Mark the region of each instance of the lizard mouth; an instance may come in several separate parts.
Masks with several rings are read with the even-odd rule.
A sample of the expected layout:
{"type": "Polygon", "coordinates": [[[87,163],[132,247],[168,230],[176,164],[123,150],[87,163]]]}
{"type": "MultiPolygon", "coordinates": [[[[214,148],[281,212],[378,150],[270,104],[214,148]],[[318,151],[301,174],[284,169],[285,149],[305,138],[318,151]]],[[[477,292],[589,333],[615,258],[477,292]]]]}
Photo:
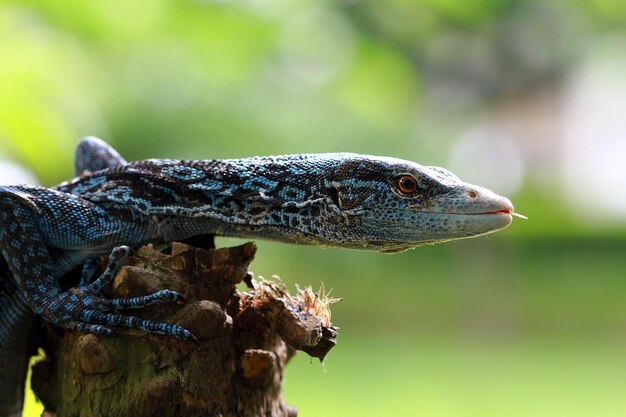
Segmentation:
{"type": "Polygon", "coordinates": [[[527,220],[529,218],[519,213],[516,213],[512,207],[496,211],[491,212],[475,213],[476,214],[483,214],[490,215],[505,214],[527,220]]]}
{"type": "Polygon", "coordinates": [[[515,212],[514,206],[508,199],[504,198],[499,198],[494,202],[495,207],[493,207],[494,210],[490,211],[459,213],[459,214],[482,215],[507,215],[513,217],[517,217],[523,219],[527,219],[527,217],[521,214],[515,212]]]}

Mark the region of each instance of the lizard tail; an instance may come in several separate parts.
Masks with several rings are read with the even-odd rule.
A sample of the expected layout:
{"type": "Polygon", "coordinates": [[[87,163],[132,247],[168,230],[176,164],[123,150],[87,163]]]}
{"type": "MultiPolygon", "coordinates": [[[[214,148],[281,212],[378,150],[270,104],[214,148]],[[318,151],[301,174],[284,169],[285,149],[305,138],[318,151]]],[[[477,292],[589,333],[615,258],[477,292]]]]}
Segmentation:
{"type": "Polygon", "coordinates": [[[29,330],[34,315],[21,297],[9,273],[5,270],[0,272],[0,417],[20,417],[22,412],[25,382],[30,354],[28,346],[29,342],[29,330]]]}

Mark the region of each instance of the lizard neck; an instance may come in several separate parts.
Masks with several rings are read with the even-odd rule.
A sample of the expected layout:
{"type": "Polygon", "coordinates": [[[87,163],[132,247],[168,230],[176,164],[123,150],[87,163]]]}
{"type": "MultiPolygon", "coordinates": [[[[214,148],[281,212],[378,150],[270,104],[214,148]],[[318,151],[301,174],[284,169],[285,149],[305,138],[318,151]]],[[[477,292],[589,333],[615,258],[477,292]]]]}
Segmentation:
{"type": "Polygon", "coordinates": [[[257,157],[234,160],[181,161],[173,160],[149,160],[136,162],[87,175],[58,187],[102,207],[107,212],[132,218],[135,224],[140,217],[145,221],[156,222],[161,239],[168,241],[200,234],[211,234],[280,240],[289,243],[301,243],[389,252],[396,252],[420,245],[471,237],[493,232],[509,225],[512,219],[513,207],[509,200],[483,188],[462,182],[459,178],[443,169],[390,158],[351,154],[312,154],[275,157],[257,157]]]}

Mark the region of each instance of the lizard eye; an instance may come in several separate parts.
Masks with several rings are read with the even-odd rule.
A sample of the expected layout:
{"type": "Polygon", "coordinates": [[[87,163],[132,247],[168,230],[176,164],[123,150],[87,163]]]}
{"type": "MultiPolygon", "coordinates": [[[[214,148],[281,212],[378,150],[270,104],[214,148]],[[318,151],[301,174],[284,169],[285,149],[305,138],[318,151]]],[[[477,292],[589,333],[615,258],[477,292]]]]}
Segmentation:
{"type": "Polygon", "coordinates": [[[396,183],[399,190],[404,194],[411,194],[415,192],[417,188],[417,180],[413,176],[409,175],[402,175],[397,178],[396,183]]]}

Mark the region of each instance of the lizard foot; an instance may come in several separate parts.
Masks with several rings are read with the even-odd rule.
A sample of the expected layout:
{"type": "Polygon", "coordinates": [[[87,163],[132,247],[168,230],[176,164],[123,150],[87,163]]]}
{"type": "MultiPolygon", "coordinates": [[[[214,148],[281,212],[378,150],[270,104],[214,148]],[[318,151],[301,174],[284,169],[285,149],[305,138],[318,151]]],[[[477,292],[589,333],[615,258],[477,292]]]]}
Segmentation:
{"type": "Polygon", "coordinates": [[[175,301],[183,297],[175,291],[163,290],[147,296],[139,297],[110,299],[98,296],[79,287],[77,287],[50,297],[45,302],[46,308],[41,315],[47,320],[61,326],[79,331],[107,335],[116,333],[111,327],[122,327],[140,330],[150,333],[169,336],[181,340],[188,340],[195,341],[195,337],[190,332],[179,325],[154,321],[108,312],[118,308],[139,308],[155,303],[169,301],[175,301]]]}
{"type": "Polygon", "coordinates": [[[114,313],[110,310],[140,308],[159,303],[167,302],[184,301],[184,297],[178,292],[166,289],[145,296],[121,298],[106,298],[99,295],[102,288],[111,283],[117,273],[130,253],[130,248],[126,246],[120,246],[112,249],[106,269],[96,280],[89,284],[72,288],[64,292],[51,295],[42,304],[46,307],[40,312],[45,319],[58,325],[80,331],[106,335],[114,334],[114,330],[110,326],[136,329],[156,334],[165,335],[178,339],[195,341],[195,337],[187,330],[180,326],[174,324],[162,323],[114,313]]]}

